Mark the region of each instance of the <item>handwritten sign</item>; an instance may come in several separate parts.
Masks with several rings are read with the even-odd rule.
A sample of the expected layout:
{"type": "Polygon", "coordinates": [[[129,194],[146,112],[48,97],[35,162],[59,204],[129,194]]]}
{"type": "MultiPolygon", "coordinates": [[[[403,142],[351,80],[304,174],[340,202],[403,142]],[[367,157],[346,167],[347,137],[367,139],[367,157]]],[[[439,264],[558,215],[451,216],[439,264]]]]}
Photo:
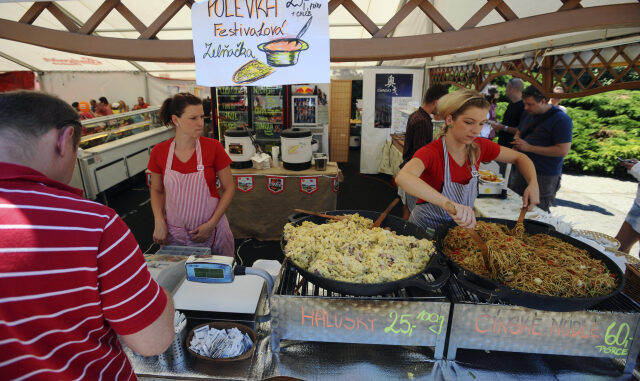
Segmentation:
{"type": "Polygon", "coordinates": [[[232,86],[236,85],[267,86],[302,83],[326,83],[330,82],[328,5],[327,0],[208,0],[194,3],[191,8],[194,53],[196,64],[196,83],[203,86],[232,86]]]}
{"type": "Polygon", "coordinates": [[[625,313],[590,311],[560,312],[551,312],[508,306],[460,305],[456,304],[454,308],[448,358],[455,358],[455,349],[460,348],[469,348],[524,352],[618,358],[625,358],[631,354],[637,356],[640,349],[640,340],[634,340],[640,315],[625,313]]]}
{"type": "Polygon", "coordinates": [[[313,298],[279,298],[272,299],[275,328],[274,332],[279,339],[288,339],[333,342],[362,343],[395,345],[442,346],[439,350],[443,351],[446,335],[450,303],[433,301],[402,301],[313,298]]]}

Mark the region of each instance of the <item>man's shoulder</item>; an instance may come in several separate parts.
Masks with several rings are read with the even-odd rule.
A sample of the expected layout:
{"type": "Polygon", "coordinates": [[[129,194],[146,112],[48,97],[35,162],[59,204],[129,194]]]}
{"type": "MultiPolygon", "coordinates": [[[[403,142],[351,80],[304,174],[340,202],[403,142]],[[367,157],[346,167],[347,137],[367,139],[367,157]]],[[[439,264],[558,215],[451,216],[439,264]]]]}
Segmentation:
{"type": "Polygon", "coordinates": [[[549,121],[554,123],[555,124],[560,124],[564,126],[572,126],[572,121],[568,114],[564,112],[559,108],[554,106],[551,107],[553,107],[553,111],[549,111],[554,113],[553,114],[549,119],[549,121]]]}
{"type": "Polygon", "coordinates": [[[425,111],[420,107],[417,109],[412,113],[410,115],[408,119],[408,123],[423,122],[431,119],[428,113],[425,111]]]}
{"type": "Polygon", "coordinates": [[[17,179],[3,182],[2,186],[5,197],[17,201],[23,199],[22,205],[26,205],[30,208],[35,207],[54,207],[59,211],[71,210],[75,211],[78,217],[83,216],[88,218],[95,217],[111,219],[116,213],[113,209],[95,201],[89,200],[69,190],[47,184],[25,181],[17,179]]]}

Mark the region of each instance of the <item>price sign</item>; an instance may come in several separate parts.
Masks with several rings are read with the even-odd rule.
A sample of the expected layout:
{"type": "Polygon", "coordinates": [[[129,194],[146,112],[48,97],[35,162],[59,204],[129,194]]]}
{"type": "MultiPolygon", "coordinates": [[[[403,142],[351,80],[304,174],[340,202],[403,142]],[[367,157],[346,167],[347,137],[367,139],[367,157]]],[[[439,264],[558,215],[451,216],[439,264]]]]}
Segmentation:
{"type": "Polygon", "coordinates": [[[336,342],[400,345],[431,346],[444,345],[446,335],[450,304],[449,302],[426,301],[420,300],[403,301],[318,298],[276,298],[272,298],[274,329],[280,339],[287,339],[336,342]]]}
{"type": "Polygon", "coordinates": [[[487,349],[522,352],[572,355],[615,358],[625,358],[638,355],[640,344],[638,337],[640,314],[595,311],[555,312],[542,311],[512,306],[468,305],[456,304],[454,308],[448,358],[455,358],[455,352],[457,348],[487,349]]]}

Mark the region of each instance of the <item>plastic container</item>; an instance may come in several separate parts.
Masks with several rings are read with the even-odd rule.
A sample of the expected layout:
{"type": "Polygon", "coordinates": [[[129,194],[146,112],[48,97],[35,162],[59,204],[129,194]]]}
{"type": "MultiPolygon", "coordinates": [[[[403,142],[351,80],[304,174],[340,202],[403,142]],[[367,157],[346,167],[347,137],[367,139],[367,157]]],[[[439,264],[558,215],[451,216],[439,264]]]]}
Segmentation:
{"type": "Polygon", "coordinates": [[[309,131],[303,131],[295,128],[293,129],[285,130],[281,132],[281,145],[283,165],[285,169],[297,171],[309,169],[311,167],[312,149],[312,133],[309,131]]]}
{"type": "Polygon", "coordinates": [[[327,163],[328,159],[327,155],[323,153],[317,153],[315,154],[314,155],[315,165],[315,169],[318,170],[322,171],[326,170],[327,163]]]}
{"type": "Polygon", "coordinates": [[[237,169],[242,168],[250,168],[252,165],[251,157],[255,155],[256,151],[250,136],[249,132],[244,129],[229,129],[224,132],[225,139],[225,148],[231,159],[232,159],[231,168],[237,169]]]}

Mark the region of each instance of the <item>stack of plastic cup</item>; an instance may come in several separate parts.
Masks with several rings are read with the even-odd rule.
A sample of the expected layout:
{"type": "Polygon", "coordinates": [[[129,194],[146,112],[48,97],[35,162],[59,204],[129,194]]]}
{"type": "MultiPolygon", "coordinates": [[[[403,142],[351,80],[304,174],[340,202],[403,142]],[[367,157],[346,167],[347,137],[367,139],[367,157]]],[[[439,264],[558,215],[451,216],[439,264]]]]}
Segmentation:
{"type": "Polygon", "coordinates": [[[273,146],[272,149],[271,156],[272,154],[273,167],[279,167],[279,158],[278,160],[279,155],[280,147],[276,146],[273,146]]]}

